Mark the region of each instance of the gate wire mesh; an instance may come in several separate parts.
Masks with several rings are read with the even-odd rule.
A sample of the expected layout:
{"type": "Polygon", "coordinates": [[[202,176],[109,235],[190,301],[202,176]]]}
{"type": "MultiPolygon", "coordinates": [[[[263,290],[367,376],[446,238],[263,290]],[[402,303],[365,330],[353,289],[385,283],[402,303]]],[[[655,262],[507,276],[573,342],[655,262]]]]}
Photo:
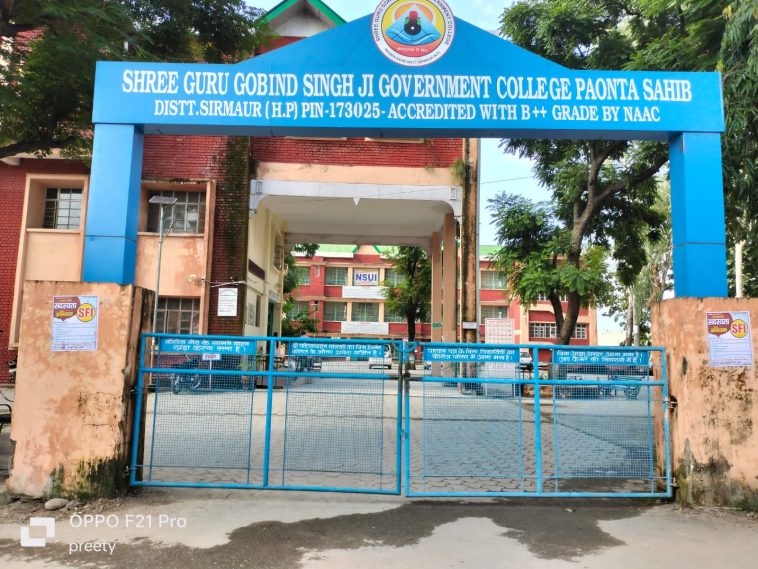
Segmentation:
{"type": "Polygon", "coordinates": [[[135,436],[132,459],[132,484],[148,486],[190,486],[300,489],[400,493],[400,407],[402,402],[391,358],[385,357],[390,348],[388,342],[250,337],[224,337],[147,334],[143,336],[137,417],[144,410],[144,438],[135,436]]]}
{"type": "Polygon", "coordinates": [[[641,497],[670,495],[670,473],[664,361],[662,348],[619,348],[433,344],[423,345],[423,365],[412,371],[405,394],[406,490],[408,496],[618,496],[641,497]],[[522,357],[525,347],[532,355],[531,361],[522,357]]]}

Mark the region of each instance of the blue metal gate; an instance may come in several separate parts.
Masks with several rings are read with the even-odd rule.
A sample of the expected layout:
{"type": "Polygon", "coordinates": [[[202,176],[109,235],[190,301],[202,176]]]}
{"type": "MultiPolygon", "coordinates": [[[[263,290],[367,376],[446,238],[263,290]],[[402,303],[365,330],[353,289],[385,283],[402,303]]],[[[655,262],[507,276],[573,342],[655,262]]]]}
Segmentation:
{"type": "Polygon", "coordinates": [[[136,428],[132,458],[131,483],[137,486],[181,486],[334,491],[400,494],[403,485],[407,496],[577,496],[670,497],[671,470],[669,454],[665,357],[661,348],[623,348],[442,344],[404,345],[387,341],[302,338],[224,337],[147,334],[143,335],[136,428]]]}
{"type": "Polygon", "coordinates": [[[144,438],[138,432],[134,438],[131,483],[136,486],[178,486],[340,491],[400,494],[400,472],[401,392],[383,364],[390,343],[378,341],[237,337],[183,336],[147,333],[143,337],[136,417],[144,417],[144,438]]]}
{"type": "Polygon", "coordinates": [[[561,496],[604,497],[666,497],[671,495],[665,358],[662,348],[629,348],[505,345],[423,344],[423,372],[417,372],[418,380],[404,384],[405,486],[407,496],[561,496]]]}

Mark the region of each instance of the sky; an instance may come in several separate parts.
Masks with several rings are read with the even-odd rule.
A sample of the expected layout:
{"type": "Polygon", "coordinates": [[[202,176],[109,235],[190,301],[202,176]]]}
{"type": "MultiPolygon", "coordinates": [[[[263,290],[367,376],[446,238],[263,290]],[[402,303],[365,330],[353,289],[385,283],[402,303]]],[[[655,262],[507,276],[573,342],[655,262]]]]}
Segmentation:
{"type": "MultiPolygon", "coordinates": [[[[487,205],[489,200],[500,192],[517,193],[536,200],[547,200],[551,196],[531,175],[531,162],[503,152],[499,147],[500,139],[482,139],[481,145],[480,196],[480,244],[497,244],[495,231],[487,205]]],[[[456,17],[463,19],[485,30],[493,31],[498,29],[500,16],[504,8],[513,4],[513,0],[446,0],[456,17]]],[[[347,21],[351,21],[372,13],[379,2],[376,0],[324,0],[326,4],[347,21]]],[[[602,315],[598,310],[599,330],[616,330],[621,328],[611,319],[602,315]]],[[[281,0],[248,0],[248,4],[268,10],[279,4],[281,0]]]]}

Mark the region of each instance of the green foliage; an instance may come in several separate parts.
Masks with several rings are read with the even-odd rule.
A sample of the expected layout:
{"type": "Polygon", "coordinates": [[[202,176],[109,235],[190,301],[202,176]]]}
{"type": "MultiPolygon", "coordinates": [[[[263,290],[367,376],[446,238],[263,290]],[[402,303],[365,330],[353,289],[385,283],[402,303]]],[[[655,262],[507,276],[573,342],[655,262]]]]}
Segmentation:
{"type": "Polygon", "coordinates": [[[385,310],[404,315],[408,326],[408,337],[411,342],[415,340],[416,321],[428,321],[431,296],[431,265],[426,252],[422,248],[401,246],[392,254],[388,255],[388,260],[393,263],[393,269],[404,278],[402,284],[393,287],[390,282],[384,282],[385,292],[385,310]]]}
{"type": "Polygon", "coordinates": [[[661,234],[656,236],[656,240],[645,239],[642,245],[646,254],[647,262],[637,276],[625,285],[621,285],[617,275],[609,303],[607,314],[626,327],[626,336],[625,345],[635,344],[634,325],[639,327],[639,344],[646,345],[650,344],[651,328],[651,306],[662,299],[665,292],[671,290],[673,286],[671,270],[673,265],[672,240],[670,221],[670,192],[666,185],[661,184],[654,208],[659,215],[666,220],[661,234]]]}
{"type": "Polygon", "coordinates": [[[282,322],[281,333],[281,337],[295,337],[300,336],[306,333],[315,335],[318,331],[319,319],[313,318],[311,313],[295,312],[294,307],[294,300],[291,296],[286,298],[281,310],[284,315],[282,322]]]}
{"type": "Polygon", "coordinates": [[[294,313],[295,301],[294,292],[300,284],[297,273],[294,252],[301,253],[310,258],[314,257],[319,248],[319,244],[295,244],[290,252],[284,258],[285,267],[283,281],[283,290],[284,302],[282,308],[282,336],[299,336],[305,333],[315,334],[318,330],[319,321],[310,314],[294,313]]]}
{"type": "Polygon", "coordinates": [[[297,274],[295,268],[295,257],[292,253],[299,253],[303,254],[308,258],[312,258],[318,250],[319,244],[295,244],[290,252],[288,252],[284,259],[285,266],[283,284],[283,295],[290,295],[301,283],[298,282],[297,274]]]}
{"type": "Polygon", "coordinates": [[[133,19],[136,29],[142,32],[145,41],[144,50],[165,61],[206,61],[212,63],[222,63],[235,62],[251,56],[255,49],[270,38],[270,32],[260,17],[265,11],[247,5],[244,0],[123,0],[133,19]]]}
{"type": "MultiPolygon", "coordinates": [[[[547,294],[551,301],[559,330],[559,343],[569,343],[581,306],[600,303],[609,292],[605,261],[607,253],[613,254],[623,284],[630,284],[646,263],[645,239],[658,240],[665,220],[654,210],[656,174],[669,158],[666,146],[655,142],[546,140],[509,139],[502,142],[504,150],[532,160],[534,173],[541,183],[553,192],[550,206],[513,202],[502,196],[492,201],[490,207],[495,211],[503,247],[499,260],[509,272],[510,285],[523,302],[531,302],[538,293],[547,294]],[[559,298],[562,293],[568,296],[565,314],[559,298]],[[518,266],[518,254],[528,254],[518,266]]],[[[616,69],[633,67],[638,56],[642,37],[653,37],[665,31],[667,22],[644,19],[638,5],[610,0],[524,0],[503,11],[500,31],[517,44],[567,67],[578,69],[616,69]]]]}
{"type": "Polygon", "coordinates": [[[567,262],[570,245],[570,233],[556,216],[553,206],[545,202],[533,202],[521,196],[502,193],[490,200],[489,205],[495,219],[497,239],[501,247],[492,260],[497,267],[508,275],[509,289],[526,305],[535,303],[541,295],[558,298],[573,292],[578,295],[580,306],[594,306],[605,300],[610,292],[607,276],[608,272],[605,249],[598,246],[589,246],[581,253],[578,266],[567,262]]]}
{"type": "Polygon", "coordinates": [[[746,296],[758,296],[758,186],[758,3],[753,0],[742,0],[730,3],[725,11],[726,24],[721,47],[723,82],[727,128],[723,141],[725,196],[729,250],[730,288],[734,289],[734,273],[733,247],[736,242],[744,240],[744,291],[746,296]]]}
{"type": "Polygon", "coordinates": [[[88,129],[91,118],[95,62],[100,59],[120,59],[123,55],[121,47],[128,38],[129,20],[123,7],[117,3],[75,0],[61,0],[54,2],[29,0],[15,3],[19,9],[7,14],[13,18],[4,21],[0,58],[10,63],[0,67],[0,157],[26,152],[48,153],[54,147],[75,148],[88,145],[88,129]],[[33,33],[31,28],[41,28],[45,33],[33,33]],[[19,39],[15,45],[10,40],[19,39]]]}
{"type": "MultiPolygon", "coordinates": [[[[758,217],[758,3],[754,0],[737,0],[730,2],[715,2],[708,0],[695,0],[684,3],[667,0],[636,0],[641,13],[631,20],[633,29],[639,34],[641,46],[628,68],[688,71],[721,71],[723,76],[723,90],[726,125],[726,132],[722,139],[723,168],[728,242],[731,248],[738,241],[745,240],[745,272],[748,283],[758,278],[758,229],[754,220],[758,217]]],[[[733,272],[733,251],[730,251],[730,287],[734,289],[733,272]]],[[[747,286],[752,295],[758,294],[757,289],[747,286]]]]}
{"type": "Polygon", "coordinates": [[[235,61],[252,55],[255,48],[271,36],[266,24],[258,18],[260,11],[247,6],[243,0],[113,0],[5,0],[2,4],[2,34],[0,38],[0,58],[9,64],[0,67],[0,158],[21,153],[47,154],[59,147],[67,156],[87,156],[91,148],[91,122],[95,64],[99,60],[235,61]]]}

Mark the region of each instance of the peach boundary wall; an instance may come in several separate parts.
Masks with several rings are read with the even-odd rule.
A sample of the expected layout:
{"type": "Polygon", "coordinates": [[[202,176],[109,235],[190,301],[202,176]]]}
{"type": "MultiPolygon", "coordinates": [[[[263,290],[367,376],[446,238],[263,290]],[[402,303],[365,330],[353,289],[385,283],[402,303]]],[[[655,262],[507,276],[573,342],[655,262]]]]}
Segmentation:
{"type": "Polygon", "coordinates": [[[34,496],[104,496],[116,494],[126,488],[128,459],[132,431],[133,401],[131,390],[136,378],[139,340],[143,322],[149,325],[152,293],[138,287],[107,284],[39,281],[27,281],[25,285],[16,393],[11,434],[15,447],[11,475],[6,484],[9,492],[34,496]],[[85,352],[51,352],[51,324],[52,298],[58,295],[94,295],[99,297],[98,350],[85,352]]]}
{"type": "MultiPolygon", "coordinates": [[[[672,464],[678,499],[683,504],[730,506],[758,509],[758,381],[758,299],[696,298],[682,298],[659,302],[652,310],[653,344],[666,347],[670,398],[677,404],[670,412],[672,464]],[[753,367],[710,367],[705,313],[714,311],[746,311],[750,312],[754,363],[753,367]]],[[[662,433],[659,433],[658,466],[662,471],[664,464],[662,433]]]]}

